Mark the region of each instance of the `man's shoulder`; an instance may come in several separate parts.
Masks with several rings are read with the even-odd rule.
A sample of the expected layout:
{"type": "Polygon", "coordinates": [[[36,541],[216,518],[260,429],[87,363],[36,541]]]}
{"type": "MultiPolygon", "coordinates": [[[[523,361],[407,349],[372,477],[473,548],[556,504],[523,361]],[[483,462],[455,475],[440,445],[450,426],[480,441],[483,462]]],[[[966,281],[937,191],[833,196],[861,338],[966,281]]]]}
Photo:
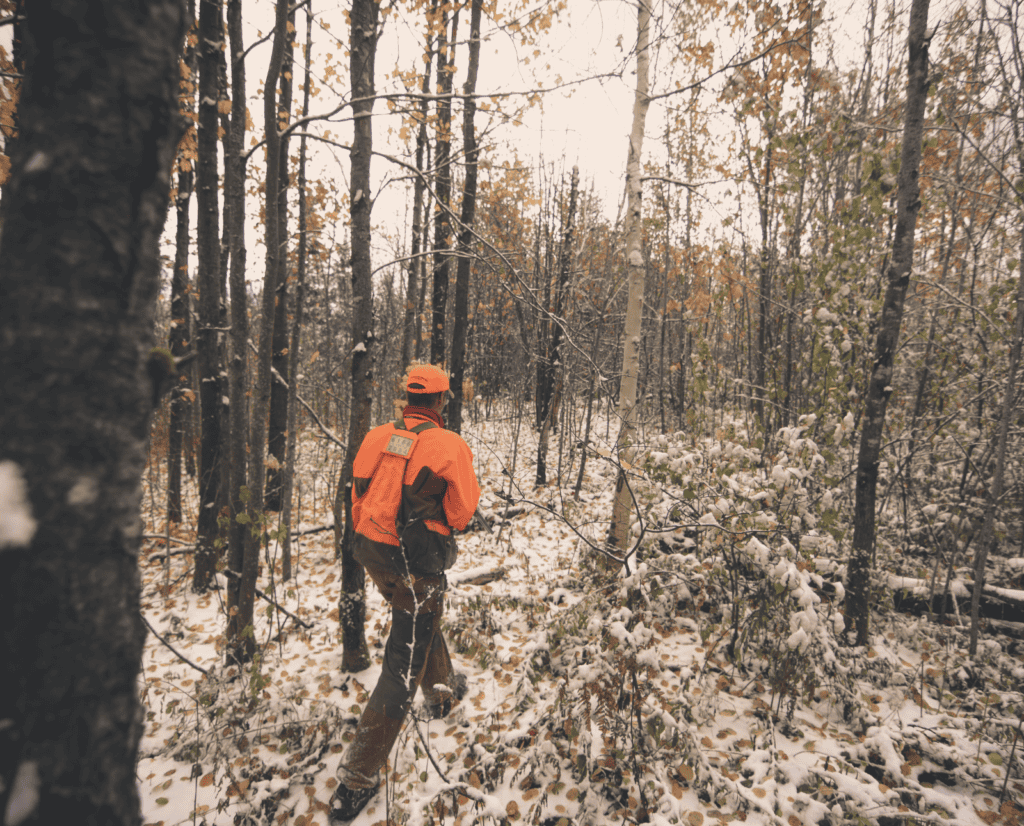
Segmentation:
{"type": "Polygon", "coordinates": [[[421,438],[425,437],[430,443],[438,445],[443,445],[450,449],[459,448],[469,450],[468,445],[460,435],[444,428],[438,428],[437,427],[427,429],[421,434],[421,438]]]}
{"type": "Polygon", "coordinates": [[[390,434],[394,432],[394,422],[387,422],[370,429],[362,441],[362,447],[373,446],[390,438],[390,434]]]}

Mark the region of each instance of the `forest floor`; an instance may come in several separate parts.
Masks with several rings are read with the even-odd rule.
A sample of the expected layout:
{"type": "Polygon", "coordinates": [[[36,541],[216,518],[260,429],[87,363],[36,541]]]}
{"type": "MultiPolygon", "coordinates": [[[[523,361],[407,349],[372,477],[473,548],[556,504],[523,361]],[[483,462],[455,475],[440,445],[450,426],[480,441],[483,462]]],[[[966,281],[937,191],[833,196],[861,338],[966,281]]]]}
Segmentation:
{"type": "MultiPolygon", "coordinates": [[[[616,468],[594,456],[577,502],[571,496],[575,479],[534,490],[535,437],[524,431],[516,456],[513,423],[491,422],[467,427],[481,482],[483,511],[496,519],[491,533],[478,529],[460,537],[460,558],[450,577],[446,632],[457,668],[468,676],[469,693],[446,720],[428,722],[418,702],[391,755],[386,783],[353,824],[508,823],[578,826],[633,823],[698,824],[1016,824],[1024,820],[1024,762],[1020,740],[1024,668],[1000,638],[986,639],[973,662],[966,655],[966,629],[878,610],[868,648],[834,647],[801,659],[799,638],[767,665],[754,654],[727,657],[729,606],[716,603],[709,562],[693,555],[653,554],[627,578],[599,577],[584,538],[601,536],[610,513],[616,468]],[[653,572],[670,568],[668,556],[678,556],[670,597],[653,572]],[[470,584],[474,575],[501,567],[505,578],[483,585],[470,584]],[[499,519],[511,493],[514,514],[499,519]]],[[[366,633],[373,664],[361,674],[342,674],[338,621],[339,575],[330,530],[305,534],[293,543],[295,577],[281,583],[279,551],[271,546],[258,584],[302,624],[259,599],[256,633],[261,653],[253,669],[240,675],[223,668],[224,588],[197,596],[190,588],[192,528],[174,526],[170,560],[163,540],[149,538],[143,556],[143,614],[156,633],[148,636],[140,688],[146,712],[138,775],[144,825],[285,824],[325,826],[340,756],[378,675],[390,618],[377,591],[369,587],[366,633]]],[[[313,431],[305,431],[298,483],[298,531],[328,525],[340,455],[313,431]]],[[[163,503],[162,470],[154,466],[146,483],[153,502],[163,503]]],[[[167,530],[157,503],[147,529],[151,537],[167,530]]],[[[826,597],[814,597],[820,615],[836,616],[826,597]]]]}

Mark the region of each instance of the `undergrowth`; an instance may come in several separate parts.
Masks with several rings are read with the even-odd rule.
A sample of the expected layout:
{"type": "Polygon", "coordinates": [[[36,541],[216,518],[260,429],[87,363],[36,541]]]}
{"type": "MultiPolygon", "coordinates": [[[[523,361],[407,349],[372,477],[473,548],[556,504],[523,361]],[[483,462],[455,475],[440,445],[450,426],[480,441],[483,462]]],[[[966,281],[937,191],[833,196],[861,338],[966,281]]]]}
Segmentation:
{"type": "MultiPolygon", "coordinates": [[[[435,723],[413,714],[391,758],[383,806],[367,814],[365,823],[586,825],[612,823],[701,824],[710,821],[781,824],[1018,823],[1024,794],[1022,665],[995,639],[986,640],[977,658],[966,659],[966,628],[898,615],[883,603],[886,578],[878,576],[872,644],[850,646],[841,609],[851,480],[839,471],[853,423],[806,420],[776,435],[770,453],[749,446],[749,437],[735,424],[702,443],[682,434],[657,438],[630,477],[638,507],[627,573],[609,573],[592,554],[566,553],[566,540],[553,540],[548,570],[537,565],[538,538],[571,520],[574,548],[604,519],[609,475],[593,477],[590,498],[553,497],[532,510],[527,496],[515,537],[493,552],[517,584],[452,589],[446,634],[457,663],[470,674],[470,693],[449,719],[435,723]]],[[[342,674],[323,665],[341,659],[305,653],[334,643],[295,632],[284,645],[264,647],[261,660],[243,674],[216,667],[160,710],[174,726],[161,751],[189,768],[196,787],[215,786],[234,823],[325,823],[333,771],[376,677],[342,674]]],[[[495,543],[478,536],[465,542],[479,557],[495,543]]],[[[369,633],[378,646],[388,630],[380,618],[369,633]]],[[[196,822],[226,822],[197,807],[196,822]]]]}

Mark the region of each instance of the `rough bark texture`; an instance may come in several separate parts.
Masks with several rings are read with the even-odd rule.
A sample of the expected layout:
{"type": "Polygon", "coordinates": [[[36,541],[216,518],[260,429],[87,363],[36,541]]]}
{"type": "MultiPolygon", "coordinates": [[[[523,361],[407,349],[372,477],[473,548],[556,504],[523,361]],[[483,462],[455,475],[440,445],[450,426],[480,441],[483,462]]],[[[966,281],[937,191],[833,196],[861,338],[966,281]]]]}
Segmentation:
{"type": "Polygon", "coordinates": [[[627,209],[625,221],[626,250],[628,279],[628,299],[623,338],[623,357],[618,410],[621,423],[617,443],[620,464],[608,542],[613,549],[625,552],[632,506],[632,497],[626,482],[626,470],[631,454],[630,448],[635,434],[636,403],[641,341],[642,304],[645,280],[645,265],[642,247],[642,218],[641,161],[646,115],[648,108],[649,37],[651,16],[648,0],[638,0],[637,81],[627,164],[626,188],[627,192],[627,209]]]}
{"type": "Polygon", "coordinates": [[[448,211],[451,191],[450,149],[451,135],[451,108],[450,97],[452,89],[451,54],[454,35],[449,43],[447,35],[447,14],[442,10],[438,46],[437,90],[440,97],[437,106],[437,119],[435,149],[436,181],[435,189],[436,197],[434,216],[433,273],[430,348],[430,361],[436,365],[444,365],[446,346],[446,320],[449,284],[449,253],[451,230],[451,223],[448,211]]]}
{"type": "Polygon", "coordinates": [[[198,209],[197,226],[197,281],[199,293],[199,328],[197,337],[201,431],[199,503],[193,591],[203,592],[212,584],[218,556],[216,543],[219,533],[217,504],[221,488],[222,436],[220,404],[223,395],[218,327],[220,323],[220,253],[219,222],[218,123],[217,103],[220,89],[219,44],[223,34],[219,0],[201,0],[199,15],[199,81],[198,150],[196,192],[198,209]]]}
{"type": "Polygon", "coordinates": [[[365,571],[352,557],[351,500],[350,493],[353,462],[357,451],[370,427],[373,392],[374,343],[372,294],[370,164],[372,149],[372,112],[374,100],[374,76],[379,8],[377,0],[354,0],[351,10],[350,66],[354,122],[350,184],[353,306],[352,339],[355,345],[352,355],[352,400],[348,445],[338,489],[335,518],[336,547],[342,559],[342,591],[339,603],[339,613],[343,645],[342,670],[361,671],[370,665],[365,636],[365,571]]]}
{"type": "MultiPolygon", "coordinates": [[[[297,445],[297,408],[300,346],[302,328],[304,321],[304,297],[306,280],[308,243],[307,228],[308,223],[306,181],[307,140],[304,134],[300,140],[297,191],[299,200],[297,265],[297,275],[294,297],[294,315],[288,351],[289,370],[288,375],[294,377],[288,388],[287,407],[287,435],[282,522],[288,528],[282,541],[282,579],[287,582],[292,576],[291,532],[294,489],[294,473],[297,445]]],[[[308,115],[311,83],[312,23],[312,1],[306,9],[306,44],[304,52],[304,67],[303,102],[301,116],[304,120],[308,115]]]]}
{"type": "MultiPolygon", "coordinates": [[[[175,255],[171,285],[171,326],[169,334],[169,347],[173,356],[178,357],[185,355],[189,338],[189,288],[188,259],[190,235],[190,209],[194,172],[190,170],[179,172],[176,200],[177,225],[176,230],[175,255]]],[[[167,496],[167,520],[179,524],[182,519],[181,492],[181,478],[183,437],[190,404],[188,394],[187,374],[183,372],[170,400],[167,461],[168,469],[167,496]]]]}
{"type": "Polygon", "coordinates": [[[145,633],[139,610],[140,481],[147,456],[150,419],[168,361],[152,351],[154,310],[160,279],[159,240],[168,205],[171,165],[180,131],[177,109],[178,66],[184,26],[184,4],[173,0],[138,3],[115,0],[64,0],[26,4],[23,28],[25,76],[19,111],[21,137],[13,151],[12,177],[4,195],[0,299],[0,472],[24,490],[30,520],[17,531],[19,504],[8,494],[0,504],[0,625],[4,650],[0,715],[0,809],[23,826],[137,824],[141,821],[135,771],[143,715],[136,692],[145,633]]]}
{"type": "MultiPolygon", "coordinates": [[[[419,126],[417,132],[415,156],[417,174],[414,185],[411,250],[408,272],[408,284],[403,331],[402,366],[406,367],[419,357],[421,346],[421,325],[420,306],[422,302],[425,268],[421,250],[425,248],[423,219],[426,182],[424,175],[425,154],[428,143],[427,129],[429,105],[428,96],[433,56],[432,35],[428,27],[426,40],[425,63],[421,86],[422,95],[419,106],[419,126]]],[[[432,1],[427,20],[432,19],[436,9],[436,0],[432,1]]]]}
{"type": "MultiPolygon", "coordinates": [[[[289,141],[286,133],[281,136],[279,150],[277,210],[278,242],[278,271],[276,279],[273,334],[272,339],[272,368],[284,381],[272,381],[268,427],[268,452],[276,461],[267,468],[265,510],[278,512],[282,510],[285,480],[284,467],[286,460],[288,424],[288,400],[290,380],[289,357],[289,278],[290,266],[288,260],[288,206],[289,182],[288,161],[289,141]]],[[[280,76],[279,123],[282,130],[286,128],[292,107],[295,30],[295,13],[293,8],[288,17],[285,39],[285,48],[280,76]]]]}
{"type": "MultiPolygon", "coordinates": [[[[228,0],[227,19],[231,58],[232,106],[231,120],[226,145],[225,181],[225,233],[228,238],[231,334],[231,352],[228,371],[230,396],[228,484],[228,564],[231,571],[245,571],[250,527],[236,518],[247,510],[242,491],[247,484],[248,461],[248,347],[249,327],[246,278],[245,219],[245,163],[242,155],[246,129],[245,63],[242,24],[242,0],[228,0]]],[[[255,598],[242,595],[239,581],[232,579],[227,588],[229,616],[238,605],[253,604],[255,598]]],[[[250,561],[250,568],[257,563],[250,561]]]]}
{"type": "MultiPolygon", "coordinates": [[[[178,176],[177,191],[175,199],[176,215],[175,253],[171,283],[171,326],[169,334],[169,348],[175,357],[184,356],[190,340],[188,259],[190,238],[190,207],[195,174],[187,140],[183,140],[179,150],[181,165],[178,176]]],[[[169,522],[180,523],[182,519],[181,496],[181,475],[183,436],[191,402],[188,393],[187,374],[183,373],[174,387],[170,400],[168,435],[167,474],[167,518],[169,522]]],[[[191,41],[196,32],[192,31],[185,47],[184,62],[188,76],[182,78],[179,100],[182,112],[194,112],[196,92],[195,76],[197,53],[191,41]]],[[[189,0],[187,16],[190,27],[194,25],[195,1],[189,0]]]]}
{"type": "Polygon", "coordinates": [[[458,255],[455,294],[451,370],[451,390],[454,396],[448,407],[448,428],[457,433],[461,433],[464,376],[466,364],[467,336],[469,324],[469,285],[472,259],[473,229],[476,214],[478,151],[474,124],[476,109],[475,95],[480,58],[480,30],[482,11],[482,0],[473,0],[471,12],[471,28],[467,77],[464,86],[465,100],[463,122],[463,142],[466,167],[461,212],[461,226],[458,238],[458,255]]]}
{"type": "Polygon", "coordinates": [[[848,570],[846,606],[847,615],[855,624],[857,645],[867,644],[870,616],[870,576],[875,543],[875,514],[879,459],[887,406],[892,390],[893,368],[913,261],[916,222],[920,204],[919,170],[921,158],[925,107],[928,85],[928,45],[926,34],[929,0],[913,0],[910,16],[907,98],[901,160],[897,184],[897,219],[873,366],[868,382],[859,448],[855,495],[853,544],[848,570]]]}
{"type": "Polygon", "coordinates": [[[280,173],[280,134],[278,130],[276,88],[284,56],[288,7],[287,0],[278,0],[276,5],[275,32],[264,88],[264,118],[267,165],[265,205],[266,251],[259,347],[256,363],[256,382],[253,398],[250,437],[247,510],[249,519],[241,570],[232,569],[237,575],[229,578],[229,604],[238,609],[228,620],[229,658],[239,663],[251,660],[256,648],[252,633],[259,548],[264,533],[263,525],[267,423],[271,389],[271,364],[276,276],[278,272],[279,232],[277,201],[270,193],[277,192],[280,173]]]}

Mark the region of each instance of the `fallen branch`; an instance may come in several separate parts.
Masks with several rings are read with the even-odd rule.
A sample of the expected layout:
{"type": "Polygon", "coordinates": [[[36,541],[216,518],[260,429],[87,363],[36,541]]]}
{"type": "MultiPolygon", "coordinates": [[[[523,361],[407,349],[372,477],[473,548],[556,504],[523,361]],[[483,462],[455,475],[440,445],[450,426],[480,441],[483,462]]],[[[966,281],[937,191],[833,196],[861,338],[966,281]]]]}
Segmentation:
{"type": "Polygon", "coordinates": [[[155,637],[180,659],[184,662],[205,675],[207,675],[209,671],[194,663],[178,651],[162,636],[156,630],[140,610],[140,615],[144,622],[155,637]]]}
{"type": "Polygon", "coordinates": [[[193,544],[187,541],[178,539],[174,537],[169,537],[163,534],[144,534],[143,539],[157,540],[166,542],[168,541],[182,545],[190,545],[193,544]]]}
{"type": "MultiPolygon", "coordinates": [[[[188,555],[195,552],[195,545],[188,545],[183,548],[169,551],[170,556],[188,555]]],[[[151,563],[163,562],[167,558],[168,554],[166,553],[155,553],[148,556],[147,560],[151,563]]]]}
{"type": "MultiPolygon", "coordinates": [[[[306,622],[289,611],[282,606],[272,598],[258,588],[254,588],[255,594],[277,608],[277,609],[303,627],[309,630],[315,627],[311,624],[306,622]]],[[[226,568],[222,572],[227,576],[236,580],[240,578],[239,574],[226,568]]]]}

